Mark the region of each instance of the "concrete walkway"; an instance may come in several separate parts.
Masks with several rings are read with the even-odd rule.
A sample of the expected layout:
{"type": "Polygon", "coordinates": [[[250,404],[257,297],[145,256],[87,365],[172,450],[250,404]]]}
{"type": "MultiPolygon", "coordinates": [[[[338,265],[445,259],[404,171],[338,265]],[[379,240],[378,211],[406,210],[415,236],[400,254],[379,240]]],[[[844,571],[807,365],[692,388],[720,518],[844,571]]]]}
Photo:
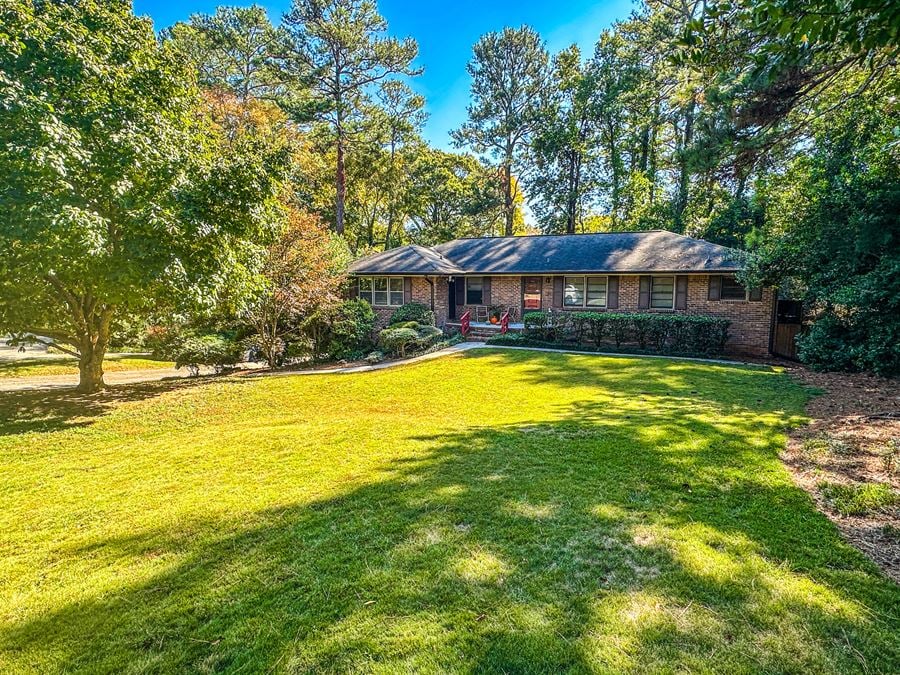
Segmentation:
{"type": "MultiPolygon", "coordinates": [[[[408,359],[383,362],[372,364],[319,369],[271,371],[264,369],[247,369],[243,372],[230,374],[245,377],[274,377],[304,375],[345,374],[368,372],[409,365],[475,349],[483,348],[576,354],[587,356],[601,356],[623,358],[657,358],[700,362],[721,365],[749,365],[764,368],[764,364],[714,359],[652,355],[638,355],[615,353],[585,352],[573,350],[497,345],[488,345],[483,342],[464,342],[433,352],[408,359]]],[[[0,378],[0,393],[4,392],[72,388],[77,385],[78,375],[36,376],[18,378],[0,378]]],[[[104,378],[108,385],[129,384],[175,378],[185,378],[189,376],[186,370],[162,369],[113,372],[107,373],[104,378]]],[[[213,372],[210,368],[200,374],[208,375],[213,372]]]]}
{"type": "MultiPolygon", "coordinates": [[[[0,378],[0,392],[41,390],[73,388],[78,385],[78,374],[69,374],[67,375],[49,375],[6,378],[0,378]]],[[[110,372],[104,374],[104,381],[110,385],[131,384],[135,383],[157,381],[169,378],[183,378],[189,376],[186,369],[179,370],[172,369],[152,369],[110,372]]],[[[211,370],[202,374],[211,374],[211,370]]]]}

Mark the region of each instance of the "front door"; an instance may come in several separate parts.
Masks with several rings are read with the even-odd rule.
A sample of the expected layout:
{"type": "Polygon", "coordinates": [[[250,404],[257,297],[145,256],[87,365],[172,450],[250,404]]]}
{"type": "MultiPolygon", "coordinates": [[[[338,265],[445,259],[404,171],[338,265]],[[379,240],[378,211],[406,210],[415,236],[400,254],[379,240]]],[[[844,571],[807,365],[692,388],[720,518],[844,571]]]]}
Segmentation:
{"type": "Polygon", "coordinates": [[[522,308],[523,314],[530,311],[540,311],[542,306],[542,277],[523,277],[522,282],[522,308]]]}
{"type": "Polygon", "coordinates": [[[448,289],[449,293],[448,302],[448,316],[449,320],[456,320],[456,286],[457,282],[455,279],[448,282],[448,289]]]}

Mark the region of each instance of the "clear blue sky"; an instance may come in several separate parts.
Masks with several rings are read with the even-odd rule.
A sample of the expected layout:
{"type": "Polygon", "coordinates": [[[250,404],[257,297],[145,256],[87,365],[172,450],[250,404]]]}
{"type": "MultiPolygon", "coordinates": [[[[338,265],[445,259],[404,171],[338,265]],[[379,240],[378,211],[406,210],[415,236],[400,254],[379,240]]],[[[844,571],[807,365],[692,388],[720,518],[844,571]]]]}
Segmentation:
{"type": "MultiPolygon", "coordinates": [[[[430,116],[425,131],[426,138],[437,147],[449,148],[449,132],[465,121],[470,83],[464,67],[470,58],[472,46],[481,34],[508,26],[531,25],[544,37],[552,53],[576,42],[585,54],[590,54],[601,31],[618,19],[626,19],[632,8],[632,0],[554,0],[456,0],[449,2],[378,0],[379,11],[388,21],[390,34],[399,37],[412,36],[419,44],[418,65],[424,67],[425,73],[411,84],[426,98],[430,116]]],[[[249,5],[253,2],[202,0],[134,0],[136,14],[152,16],[158,31],[195,13],[212,13],[219,4],[249,5]]],[[[261,0],[275,23],[290,4],[290,0],[261,0]]]]}

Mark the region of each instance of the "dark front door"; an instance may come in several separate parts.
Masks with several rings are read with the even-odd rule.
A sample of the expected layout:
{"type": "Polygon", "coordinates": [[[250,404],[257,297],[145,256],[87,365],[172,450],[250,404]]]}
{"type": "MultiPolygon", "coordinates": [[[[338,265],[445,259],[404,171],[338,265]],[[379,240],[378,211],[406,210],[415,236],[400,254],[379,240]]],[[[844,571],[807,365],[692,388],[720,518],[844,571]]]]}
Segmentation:
{"type": "Polygon", "coordinates": [[[522,282],[522,314],[531,311],[540,311],[542,307],[542,302],[541,298],[542,290],[542,277],[523,277],[522,282]]]}
{"type": "Polygon", "coordinates": [[[448,300],[448,317],[451,321],[456,319],[456,284],[458,283],[455,279],[448,282],[448,289],[449,293],[448,300]]]}

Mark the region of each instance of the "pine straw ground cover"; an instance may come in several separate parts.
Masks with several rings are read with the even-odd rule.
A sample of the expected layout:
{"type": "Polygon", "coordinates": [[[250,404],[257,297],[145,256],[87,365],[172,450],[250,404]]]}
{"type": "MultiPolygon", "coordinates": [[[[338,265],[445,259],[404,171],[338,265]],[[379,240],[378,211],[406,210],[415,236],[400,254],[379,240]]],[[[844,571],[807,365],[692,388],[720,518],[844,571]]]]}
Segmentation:
{"type": "MultiPolygon", "coordinates": [[[[78,374],[78,364],[76,358],[32,358],[24,360],[0,362],[0,378],[12,378],[42,376],[52,376],[78,374]]],[[[175,363],[136,356],[111,354],[104,361],[104,372],[110,372],[174,368],[175,363]]]]}
{"type": "Polygon", "coordinates": [[[797,483],[811,494],[820,509],[834,521],[845,538],[872,558],[887,574],[900,584],[900,381],[857,374],[815,373],[795,366],[790,372],[797,381],[816,388],[821,393],[809,401],[807,408],[812,423],[794,430],[783,456],[797,483]]]}
{"type": "Polygon", "coordinates": [[[30,391],[0,396],[0,671],[67,672],[281,671],[570,672],[648,671],[795,672],[897,672],[900,668],[900,589],[841,537],[779,461],[788,426],[801,422],[808,391],[774,369],[661,360],[477,349],[425,363],[361,374],[181,381],[120,387],[94,398],[30,391]]]}

